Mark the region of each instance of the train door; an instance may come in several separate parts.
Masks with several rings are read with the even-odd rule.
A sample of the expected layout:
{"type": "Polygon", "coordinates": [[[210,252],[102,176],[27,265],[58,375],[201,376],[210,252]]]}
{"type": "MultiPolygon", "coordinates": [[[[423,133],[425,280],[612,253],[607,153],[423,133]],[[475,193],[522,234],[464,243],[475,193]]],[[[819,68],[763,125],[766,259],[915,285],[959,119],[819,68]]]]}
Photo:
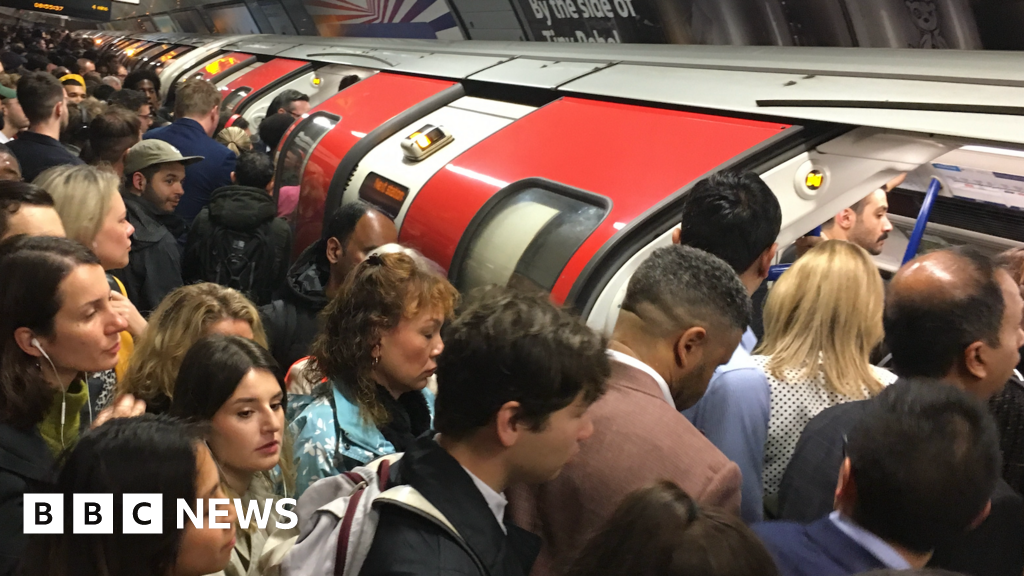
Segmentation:
{"type": "MultiPolygon", "coordinates": [[[[275,97],[285,90],[294,89],[309,96],[311,109],[318,107],[341,90],[340,88],[349,86],[377,72],[375,70],[344,65],[333,64],[329,65],[307,64],[263,91],[242,96],[234,106],[235,113],[239,113],[254,127],[258,127],[267,114],[267,109],[275,97]]],[[[238,99],[239,95],[233,97],[238,99]]]]}
{"type": "MultiPolygon", "coordinates": [[[[764,163],[747,167],[758,172],[779,199],[783,217],[778,242],[781,249],[827,220],[844,207],[850,206],[901,173],[913,170],[952,149],[956,145],[921,135],[891,132],[870,128],[858,128],[840,135],[825,133],[764,163]]],[[[672,231],[678,224],[678,201],[663,207],[660,215],[652,214],[643,225],[648,230],[631,240],[622,239],[630,248],[615,256],[610,255],[592,263],[590,275],[573,286],[570,301],[583,312],[591,328],[611,333],[629,279],[640,263],[656,249],[670,244],[672,231]]]]}
{"type": "Polygon", "coordinates": [[[145,67],[147,64],[155,68],[159,74],[164,68],[170,65],[179,58],[191,52],[195,47],[184,45],[178,45],[163,54],[156,57],[150,62],[146,64],[140,64],[140,67],[145,67]]]}
{"type": "Polygon", "coordinates": [[[128,58],[125,63],[126,68],[131,72],[140,66],[147,64],[150,60],[166,52],[172,48],[172,44],[164,44],[156,44],[146,48],[146,49],[138,52],[133,56],[128,58]]]}
{"type": "Polygon", "coordinates": [[[202,62],[208,60],[221,50],[223,46],[234,41],[234,37],[227,37],[202,44],[176,58],[164,67],[160,73],[161,87],[161,98],[165,98],[170,91],[179,76],[195,67],[202,62]]]}
{"type": "Polygon", "coordinates": [[[220,88],[223,98],[221,106],[222,112],[234,113],[237,109],[243,106],[248,99],[258,98],[269,90],[273,90],[276,86],[302,74],[307,69],[312,67],[309,63],[291,59],[276,58],[238,77],[220,88]]]}
{"type": "Polygon", "coordinates": [[[241,52],[232,52],[222,54],[201,63],[184,73],[175,80],[175,86],[179,86],[189,79],[203,79],[211,81],[215,84],[222,85],[262,64],[255,55],[241,52]]]}
{"type": "Polygon", "coordinates": [[[312,110],[308,117],[294,124],[281,146],[278,157],[274,192],[280,214],[291,222],[295,233],[293,244],[295,255],[319,239],[326,214],[330,214],[341,204],[342,194],[328,195],[329,190],[343,191],[358,159],[409,123],[465,95],[460,85],[450,81],[384,73],[378,73],[343,90],[312,110]]]}
{"type": "Polygon", "coordinates": [[[405,125],[366,154],[358,163],[344,190],[330,190],[329,196],[342,193],[341,204],[362,200],[373,204],[394,220],[397,227],[401,228],[407,210],[425,184],[436,174],[462,153],[519,119],[534,111],[536,107],[466,96],[454,101],[450,104],[405,125]],[[427,139],[423,150],[414,142],[422,137],[427,139]],[[408,142],[412,142],[414,154],[410,155],[408,142]],[[438,136],[431,136],[431,131],[441,131],[438,136]]]}

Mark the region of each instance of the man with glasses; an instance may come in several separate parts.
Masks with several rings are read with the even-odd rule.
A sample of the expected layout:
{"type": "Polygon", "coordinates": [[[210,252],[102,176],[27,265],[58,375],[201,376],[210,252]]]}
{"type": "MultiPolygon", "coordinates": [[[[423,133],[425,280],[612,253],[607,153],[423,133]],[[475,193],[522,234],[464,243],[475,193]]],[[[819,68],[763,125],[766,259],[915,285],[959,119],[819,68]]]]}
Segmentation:
{"type": "Polygon", "coordinates": [[[310,108],[309,96],[303,93],[293,89],[289,89],[282,92],[273,99],[267,111],[267,117],[271,116],[278,113],[285,113],[289,114],[296,119],[300,119],[307,115],[310,108]]]}
{"type": "Polygon", "coordinates": [[[146,133],[152,125],[154,120],[153,110],[149,100],[145,94],[139,91],[130,89],[124,89],[116,92],[109,97],[109,104],[112,106],[122,108],[136,114],[139,118],[141,131],[142,134],[146,133]]]}

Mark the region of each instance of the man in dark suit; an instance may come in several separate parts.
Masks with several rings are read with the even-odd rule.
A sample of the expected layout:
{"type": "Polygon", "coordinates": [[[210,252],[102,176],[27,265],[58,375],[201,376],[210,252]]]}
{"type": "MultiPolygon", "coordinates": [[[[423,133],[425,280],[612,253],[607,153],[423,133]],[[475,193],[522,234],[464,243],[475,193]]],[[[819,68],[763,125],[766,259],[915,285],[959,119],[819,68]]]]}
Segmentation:
{"type": "MultiPolygon", "coordinates": [[[[985,402],[1008,381],[1019,358],[1018,350],[1024,338],[1020,328],[1024,303],[1011,276],[986,257],[968,250],[961,249],[932,252],[905,265],[890,282],[885,314],[886,341],[891,350],[895,371],[902,377],[929,377],[962,389],[985,402]]],[[[807,523],[832,511],[835,488],[843,458],[843,439],[871,406],[872,400],[839,405],[822,412],[806,426],[781,484],[778,517],[807,523]]],[[[1000,479],[991,494],[992,510],[988,518],[975,529],[937,547],[930,565],[977,576],[1019,576],[1024,570],[1024,500],[1000,479]]]]}
{"type": "Polygon", "coordinates": [[[983,521],[989,512],[990,498],[1001,469],[998,434],[984,404],[962,390],[926,379],[901,379],[870,402],[848,436],[835,494],[835,512],[809,525],[786,521],[761,523],[753,527],[773,555],[782,576],[843,576],[881,568],[904,570],[925,567],[935,548],[983,521]]]}
{"type": "Polygon", "coordinates": [[[84,162],[66,149],[59,141],[61,131],[68,125],[69,116],[64,89],[58,80],[46,72],[24,75],[18,82],[17,98],[29,122],[29,129],[18,133],[17,138],[7,143],[20,164],[23,179],[28,182],[35,180],[38,175],[49,168],[64,165],[80,165],[84,162]]]}

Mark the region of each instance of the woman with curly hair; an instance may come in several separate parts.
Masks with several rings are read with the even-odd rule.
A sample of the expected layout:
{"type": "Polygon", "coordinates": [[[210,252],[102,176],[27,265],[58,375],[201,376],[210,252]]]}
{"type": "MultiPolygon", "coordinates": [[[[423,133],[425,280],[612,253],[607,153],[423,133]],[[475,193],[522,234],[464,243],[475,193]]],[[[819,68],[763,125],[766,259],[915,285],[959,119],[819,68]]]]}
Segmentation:
{"type": "Polygon", "coordinates": [[[152,313],[145,335],[135,343],[135,349],[125,376],[118,384],[118,395],[130,394],[147,401],[147,413],[166,413],[170,407],[176,379],[185,354],[199,339],[211,334],[234,335],[250,339],[266,349],[266,337],[256,308],[245,296],[236,290],[211,283],[200,283],[178,288],[169,294],[152,313]]]}
{"type": "Polygon", "coordinates": [[[315,389],[313,398],[294,398],[289,412],[297,415],[289,426],[294,442],[298,495],[316,480],[340,473],[384,455],[404,451],[417,436],[432,427],[433,395],[425,386],[437,367],[436,359],[443,349],[441,327],[452,315],[459,295],[437,266],[413,250],[389,245],[377,249],[368,259],[355,268],[322,314],[323,328],[314,342],[309,372],[325,382],[315,389]]]}

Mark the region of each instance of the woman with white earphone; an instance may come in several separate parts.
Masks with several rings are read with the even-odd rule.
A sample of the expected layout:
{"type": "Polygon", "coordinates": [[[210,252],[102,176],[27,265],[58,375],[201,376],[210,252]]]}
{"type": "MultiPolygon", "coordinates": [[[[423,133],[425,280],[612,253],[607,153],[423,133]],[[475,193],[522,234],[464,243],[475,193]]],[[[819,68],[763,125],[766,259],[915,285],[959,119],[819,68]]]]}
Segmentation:
{"type": "MultiPolygon", "coordinates": [[[[111,369],[117,363],[120,346],[119,333],[127,327],[124,318],[112,307],[109,287],[97,257],[79,243],[62,238],[21,236],[0,244],[0,353],[0,451],[5,457],[0,459],[0,575],[12,572],[24,543],[22,515],[23,493],[44,491],[50,483],[54,459],[65,448],[73,446],[81,430],[90,426],[89,416],[81,417],[80,409],[88,405],[88,393],[83,374],[111,369]]],[[[145,404],[126,397],[123,405],[94,416],[96,426],[113,416],[132,416],[144,412],[145,404]]]]}
{"type": "Polygon", "coordinates": [[[108,272],[121,269],[128,265],[134,227],[128,222],[126,207],[120,194],[118,177],[112,172],[88,165],[73,166],[67,165],[47,169],[33,182],[53,196],[54,206],[62,221],[68,237],[81,243],[94,253],[107,274],[109,289],[114,293],[111,305],[127,321],[127,328],[121,334],[121,347],[118,363],[113,369],[89,375],[88,380],[91,406],[95,412],[106,407],[113,398],[117,382],[124,376],[134,349],[134,340],[142,336],[147,326],[146,321],[128,298],[123,284],[108,272]]]}

